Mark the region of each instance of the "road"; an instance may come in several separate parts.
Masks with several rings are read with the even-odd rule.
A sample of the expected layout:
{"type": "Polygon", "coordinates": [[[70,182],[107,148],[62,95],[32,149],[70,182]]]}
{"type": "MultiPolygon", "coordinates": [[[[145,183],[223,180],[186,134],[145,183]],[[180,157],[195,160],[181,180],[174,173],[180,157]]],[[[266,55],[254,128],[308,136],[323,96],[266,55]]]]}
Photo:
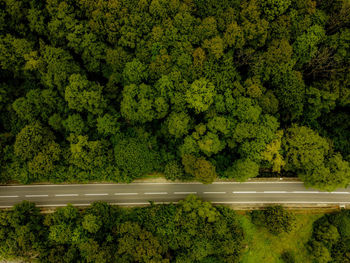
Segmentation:
{"type": "Polygon", "coordinates": [[[142,205],[149,204],[149,201],[160,203],[176,202],[184,198],[189,194],[196,194],[205,200],[210,201],[216,204],[234,204],[238,205],[251,204],[298,204],[307,206],[318,205],[350,205],[350,187],[343,189],[339,189],[333,192],[323,192],[313,189],[306,189],[301,182],[249,182],[243,183],[218,182],[208,185],[197,183],[143,183],[121,184],[85,184],[79,185],[75,184],[65,185],[31,185],[9,186],[0,186],[0,208],[6,208],[25,200],[34,201],[39,207],[53,207],[64,206],[68,203],[79,206],[86,206],[95,201],[105,201],[112,204],[121,205],[142,205]]]}

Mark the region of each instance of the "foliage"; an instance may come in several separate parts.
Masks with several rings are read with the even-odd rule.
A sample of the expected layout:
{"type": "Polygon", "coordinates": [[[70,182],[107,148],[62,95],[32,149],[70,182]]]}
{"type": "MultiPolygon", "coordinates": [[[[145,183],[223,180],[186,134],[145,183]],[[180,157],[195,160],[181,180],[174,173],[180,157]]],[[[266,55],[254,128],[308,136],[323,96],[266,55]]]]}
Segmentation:
{"type": "Polygon", "coordinates": [[[295,216],[293,213],[286,210],[281,206],[272,206],[267,208],[264,210],[254,210],[251,214],[252,220],[255,224],[264,226],[272,233],[276,235],[280,234],[284,232],[290,232],[295,226],[295,216]]]}
{"type": "Polygon", "coordinates": [[[314,224],[313,229],[313,233],[309,241],[309,251],[313,258],[319,262],[347,262],[350,260],[349,253],[349,238],[350,220],[350,216],[349,211],[343,210],[337,213],[326,215],[317,220],[314,224]]]}
{"type": "MultiPolygon", "coordinates": [[[[350,140],[349,126],[350,84],[350,56],[349,3],[345,0],[328,1],[300,0],[246,0],[242,1],[218,0],[164,0],[140,1],[134,0],[82,1],[72,0],[22,1],[2,0],[0,4],[0,124],[1,151],[0,165],[2,182],[17,181],[24,182],[130,181],[146,173],[162,173],[167,165],[167,178],[183,180],[192,179],[210,182],[218,177],[233,178],[243,181],[251,177],[268,174],[272,176],[298,176],[309,186],[330,190],[344,186],[349,182],[350,140]],[[179,172],[185,168],[182,162],[187,154],[196,157],[196,173],[179,172]]],[[[83,245],[86,252],[94,243],[87,240],[83,245]]],[[[215,260],[208,257],[205,261],[215,260]]]]}
{"type": "Polygon", "coordinates": [[[125,173],[132,178],[135,178],[151,172],[158,167],[157,153],[150,148],[146,141],[140,139],[132,138],[127,138],[119,141],[114,150],[115,156],[116,165],[125,173]]]}
{"type": "Polygon", "coordinates": [[[308,185],[312,185],[327,190],[332,190],[338,187],[345,186],[350,182],[350,178],[348,173],[349,169],[349,163],[343,160],[341,155],[339,153],[331,154],[329,142],[310,129],[304,126],[300,127],[296,126],[288,129],[284,144],[284,148],[286,152],[286,169],[297,172],[302,180],[308,185]]]}
{"type": "Polygon", "coordinates": [[[120,262],[190,262],[212,260],[208,262],[237,262],[243,250],[243,242],[244,236],[235,212],[227,208],[214,206],[194,196],[188,196],[185,200],[181,200],[178,205],[153,205],[148,207],[127,209],[112,206],[102,202],[96,202],[82,211],[70,205],[57,209],[52,213],[42,215],[34,203],[24,202],[17,205],[10,211],[0,211],[0,256],[5,257],[14,256],[23,258],[27,261],[50,262],[101,262],[105,263],[120,262]]]}

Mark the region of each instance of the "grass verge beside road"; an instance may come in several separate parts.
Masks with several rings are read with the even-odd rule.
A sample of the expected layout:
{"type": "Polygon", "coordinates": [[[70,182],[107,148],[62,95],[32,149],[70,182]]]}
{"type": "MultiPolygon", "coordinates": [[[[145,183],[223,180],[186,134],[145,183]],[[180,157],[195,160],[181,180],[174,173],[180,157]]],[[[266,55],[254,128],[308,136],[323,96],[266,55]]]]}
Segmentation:
{"type": "Polygon", "coordinates": [[[280,256],[285,251],[292,251],[295,256],[296,262],[311,263],[310,257],[305,245],[312,233],[312,226],[313,222],[324,215],[324,213],[310,214],[307,213],[303,214],[296,214],[296,227],[289,233],[283,233],[277,236],[270,233],[264,228],[255,226],[251,221],[248,213],[246,214],[240,214],[239,218],[246,236],[247,248],[242,258],[241,263],[253,263],[260,262],[279,263],[283,263],[280,256]]]}

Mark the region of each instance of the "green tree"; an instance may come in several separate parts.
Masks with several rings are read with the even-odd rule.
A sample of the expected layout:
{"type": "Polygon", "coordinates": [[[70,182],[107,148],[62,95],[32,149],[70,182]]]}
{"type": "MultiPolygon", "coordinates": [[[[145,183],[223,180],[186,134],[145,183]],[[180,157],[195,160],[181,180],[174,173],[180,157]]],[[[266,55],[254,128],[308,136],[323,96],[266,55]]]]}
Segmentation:
{"type": "Polygon", "coordinates": [[[276,235],[280,234],[284,232],[289,233],[295,226],[295,221],[296,219],[293,213],[286,210],[281,206],[272,206],[267,208],[264,210],[254,210],[251,214],[253,222],[257,225],[261,225],[267,228],[271,233],[276,235]]]}
{"type": "Polygon", "coordinates": [[[168,111],[169,106],[166,97],[160,96],[158,97],[155,91],[150,86],[145,84],[141,84],[138,86],[134,84],[130,84],[132,85],[125,86],[123,92],[122,91],[123,98],[121,102],[121,112],[122,116],[129,120],[133,122],[145,123],[151,121],[155,119],[160,119],[165,117],[168,111]]]}
{"type": "Polygon", "coordinates": [[[40,123],[36,122],[37,123],[27,125],[17,134],[16,139],[14,146],[14,150],[15,154],[24,160],[28,160],[32,159],[47,145],[54,140],[54,136],[52,132],[48,129],[42,126],[40,123]]]}
{"type": "Polygon", "coordinates": [[[319,25],[313,25],[303,34],[298,37],[293,45],[293,48],[295,53],[295,57],[297,58],[299,65],[301,65],[308,62],[316,55],[317,51],[317,46],[325,37],[325,30],[319,25]]]}
{"type": "Polygon", "coordinates": [[[259,165],[253,161],[249,159],[239,159],[235,161],[234,161],[233,165],[228,168],[224,173],[224,176],[228,178],[233,178],[239,181],[244,181],[248,179],[248,178],[252,178],[257,176],[259,172],[259,165]]]}
{"type": "Polygon", "coordinates": [[[164,174],[166,179],[171,180],[180,180],[183,178],[184,174],[183,167],[176,161],[171,161],[167,163],[164,168],[164,174]]]}
{"type": "Polygon", "coordinates": [[[118,236],[117,243],[118,241],[118,247],[117,254],[123,262],[133,261],[138,262],[163,262],[165,263],[170,261],[164,258],[165,249],[157,238],[153,236],[150,232],[141,228],[137,223],[126,222],[117,226],[116,231],[115,231],[118,236]]]}
{"type": "Polygon", "coordinates": [[[120,123],[118,123],[118,116],[119,115],[106,113],[106,114],[97,118],[97,124],[96,124],[98,132],[103,135],[106,136],[110,135],[114,135],[118,132],[120,127],[120,123]]]}
{"type": "Polygon", "coordinates": [[[101,228],[102,222],[95,216],[91,214],[88,214],[84,216],[82,224],[83,228],[87,230],[87,231],[91,233],[95,233],[101,228]]]}
{"type": "Polygon", "coordinates": [[[140,84],[144,81],[146,81],[148,77],[148,73],[147,68],[144,64],[137,59],[132,60],[134,61],[128,62],[126,63],[123,72],[123,78],[124,82],[126,85],[133,84],[140,84]]]}
{"type": "Polygon", "coordinates": [[[57,92],[49,89],[42,90],[38,89],[35,89],[28,92],[25,97],[22,97],[15,100],[12,105],[13,108],[19,117],[29,122],[33,122],[39,118],[43,121],[46,121],[55,113],[64,111],[64,102],[61,97],[58,96],[57,92]]]}
{"type": "Polygon", "coordinates": [[[285,151],[286,163],[285,169],[290,171],[311,170],[323,166],[325,161],[325,157],[329,151],[329,145],[326,139],[319,136],[316,132],[309,128],[304,126],[294,126],[286,130],[286,135],[283,141],[283,146],[285,151]]]}
{"type": "Polygon", "coordinates": [[[149,144],[141,139],[131,138],[126,138],[119,141],[115,146],[114,151],[115,157],[115,161],[117,165],[124,173],[131,178],[135,178],[152,172],[158,167],[157,154],[154,150],[151,149],[149,144]]]}
{"type": "Polygon", "coordinates": [[[66,88],[65,93],[65,100],[67,101],[69,108],[82,112],[86,110],[94,114],[101,114],[106,106],[106,101],[103,96],[102,91],[102,86],[91,82],[87,80],[86,76],[78,74],[74,74],[69,77],[69,84],[66,88]]]}
{"type": "Polygon", "coordinates": [[[81,70],[78,65],[75,61],[73,57],[65,50],[61,48],[57,48],[50,46],[44,46],[41,51],[42,52],[41,56],[38,60],[38,70],[41,76],[41,80],[44,85],[50,88],[57,87],[60,94],[64,93],[65,88],[68,84],[69,80],[69,77],[73,74],[79,73],[81,70]]]}
{"type": "Polygon", "coordinates": [[[167,120],[167,125],[169,134],[173,135],[176,138],[180,138],[187,134],[190,127],[190,123],[191,119],[187,113],[183,112],[178,113],[176,112],[172,112],[169,116],[167,120]]]}
{"type": "Polygon", "coordinates": [[[62,122],[64,123],[62,123],[65,128],[69,133],[73,133],[79,135],[85,134],[83,133],[87,131],[87,129],[86,125],[80,114],[71,114],[73,115],[69,115],[67,119],[62,122]]]}
{"type": "Polygon", "coordinates": [[[196,158],[195,156],[191,155],[184,155],[182,158],[182,163],[184,167],[185,172],[193,176],[197,180],[204,183],[210,183],[214,181],[217,176],[215,169],[211,162],[208,161],[203,158],[196,158]]]}
{"type": "Polygon", "coordinates": [[[208,109],[213,102],[214,101],[215,91],[214,85],[210,82],[209,83],[206,79],[202,78],[193,82],[190,87],[186,92],[186,100],[189,105],[189,108],[193,108],[197,114],[198,113],[208,110],[208,109]]]}
{"type": "Polygon", "coordinates": [[[261,2],[261,6],[264,14],[268,19],[268,20],[272,20],[284,13],[288,8],[291,4],[291,1],[289,0],[265,0],[261,2]]]}
{"type": "Polygon", "coordinates": [[[92,170],[107,165],[111,157],[106,148],[107,148],[106,142],[98,140],[94,141],[89,141],[88,136],[76,135],[72,134],[67,138],[70,142],[70,153],[69,162],[84,170],[92,170]]]}
{"type": "Polygon", "coordinates": [[[44,252],[45,246],[45,229],[42,225],[42,217],[40,214],[40,210],[34,205],[36,204],[26,201],[20,203],[15,205],[11,211],[0,211],[0,249],[7,255],[21,257],[23,257],[28,260],[34,259],[36,254],[44,252]]]}

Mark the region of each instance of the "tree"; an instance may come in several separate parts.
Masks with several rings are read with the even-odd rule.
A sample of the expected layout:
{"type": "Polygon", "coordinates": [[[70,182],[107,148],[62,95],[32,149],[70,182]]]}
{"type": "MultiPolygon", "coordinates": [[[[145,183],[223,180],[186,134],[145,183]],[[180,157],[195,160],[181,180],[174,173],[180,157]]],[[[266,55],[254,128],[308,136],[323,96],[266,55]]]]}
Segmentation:
{"type": "Polygon", "coordinates": [[[229,47],[237,48],[241,48],[244,46],[245,42],[245,41],[242,29],[237,23],[238,22],[234,22],[228,25],[227,24],[226,30],[224,34],[224,40],[225,44],[229,47]]]}
{"type": "Polygon", "coordinates": [[[86,76],[78,74],[74,74],[69,77],[69,84],[66,88],[65,93],[65,99],[67,102],[70,109],[76,110],[80,112],[86,110],[94,114],[101,114],[106,106],[106,101],[103,96],[102,91],[102,86],[91,82],[87,80],[86,76]]]}
{"type": "Polygon", "coordinates": [[[19,117],[29,122],[34,122],[40,118],[42,121],[46,121],[55,113],[64,111],[64,102],[61,97],[58,96],[57,92],[49,89],[42,90],[38,89],[34,89],[29,91],[26,95],[27,96],[16,99],[12,105],[13,108],[19,117]]]}
{"type": "Polygon", "coordinates": [[[233,178],[239,181],[244,181],[248,179],[248,178],[252,178],[257,176],[259,172],[259,165],[253,161],[249,159],[239,159],[235,161],[234,161],[233,165],[228,168],[224,173],[224,176],[228,178],[233,178]]]}
{"type": "Polygon", "coordinates": [[[77,227],[77,222],[79,218],[79,213],[78,208],[73,207],[70,203],[66,207],[58,208],[55,213],[51,214],[46,218],[44,222],[49,228],[48,239],[58,244],[71,244],[74,239],[74,232],[77,227]]]}
{"type": "Polygon", "coordinates": [[[40,58],[38,61],[38,70],[41,75],[41,80],[44,85],[50,88],[57,87],[59,92],[62,94],[69,81],[69,77],[73,74],[81,71],[78,65],[70,54],[65,50],[60,48],[56,48],[51,46],[44,46],[41,51],[42,53],[40,58]]]}
{"type": "Polygon", "coordinates": [[[284,13],[288,8],[291,4],[291,1],[289,0],[285,0],[281,1],[277,0],[265,0],[261,2],[261,6],[264,14],[268,19],[268,20],[272,20],[284,13]]]}
{"type": "Polygon", "coordinates": [[[331,191],[341,187],[346,187],[350,181],[349,174],[349,163],[343,160],[341,155],[339,153],[332,156],[325,157],[329,159],[329,160],[325,162],[322,166],[316,167],[312,170],[306,171],[299,174],[300,178],[304,181],[306,185],[314,186],[324,190],[331,191]]]}
{"type": "Polygon", "coordinates": [[[161,262],[165,263],[170,261],[166,259],[164,257],[165,248],[161,245],[160,241],[149,232],[143,229],[136,223],[128,222],[118,225],[115,232],[118,236],[117,243],[118,241],[118,247],[117,254],[122,261],[148,262],[161,262]]]}
{"type": "Polygon", "coordinates": [[[87,130],[86,124],[85,123],[80,114],[71,114],[73,115],[69,115],[67,119],[63,121],[63,125],[68,132],[80,135],[84,134],[87,130]]]}
{"type": "Polygon", "coordinates": [[[97,141],[89,141],[87,136],[77,135],[71,134],[68,139],[70,142],[70,155],[69,162],[84,170],[92,170],[98,167],[102,167],[108,164],[109,158],[109,154],[106,149],[107,144],[103,141],[95,140],[97,141]]]}
{"type": "Polygon", "coordinates": [[[222,38],[218,36],[215,37],[209,40],[205,40],[203,44],[203,47],[207,49],[210,55],[212,55],[215,59],[219,59],[223,56],[224,50],[224,42],[222,38]]]}
{"type": "Polygon", "coordinates": [[[126,63],[123,72],[123,78],[124,82],[126,85],[133,84],[140,84],[144,81],[146,81],[148,77],[148,73],[147,68],[144,64],[137,59],[132,60],[134,61],[128,62],[126,63]]]}
{"type": "Polygon", "coordinates": [[[118,142],[115,146],[114,151],[115,157],[115,161],[118,167],[131,178],[135,178],[152,172],[158,167],[157,154],[154,150],[152,150],[147,142],[140,139],[132,138],[124,138],[118,142]]]}
{"type": "Polygon", "coordinates": [[[45,229],[42,225],[42,217],[40,214],[40,210],[34,205],[36,204],[26,201],[20,203],[15,205],[11,211],[0,211],[0,249],[7,255],[27,258],[28,260],[33,259],[35,254],[43,252],[45,247],[44,245],[45,241],[45,229]]]}
{"type": "Polygon", "coordinates": [[[287,129],[285,138],[283,141],[283,147],[285,151],[286,163],[285,169],[290,171],[311,170],[315,168],[323,166],[325,158],[329,151],[329,145],[326,139],[319,136],[316,132],[309,128],[304,126],[294,126],[288,129],[287,129]]]}
{"type": "Polygon", "coordinates": [[[203,158],[197,158],[192,155],[184,155],[182,158],[182,163],[184,167],[185,172],[195,177],[195,179],[201,182],[206,183],[210,183],[214,181],[217,176],[216,172],[215,171],[215,167],[208,161],[203,158]]]}
{"type": "Polygon", "coordinates": [[[283,157],[280,152],[281,150],[282,138],[283,134],[283,130],[279,130],[276,134],[277,138],[267,145],[265,150],[262,154],[263,159],[269,162],[272,166],[272,170],[273,172],[277,172],[279,173],[284,165],[285,165],[285,160],[284,162],[283,157]]]}
{"type": "Polygon", "coordinates": [[[98,220],[99,219],[95,216],[91,214],[88,214],[84,216],[82,224],[83,228],[87,230],[87,231],[91,233],[95,233],[101,228],[102,222],[98,220]]]}
{"type": "Polygon", "coordinates": [[[155,119],[160,119],[165,117],[168,111],[168,107],[167,98],[162,96],[158,96],[150,86],[142,83],[139,86],[134,84],[129,85],[124,87],[122,94],[123,98],[121,102],[121,113],[124,118],[133,122],[137,122],[142,123],[149,122],[155,119]]]}
{"type": "Polygon", "coordinates": [[[313,186],[330,191],[340,187],[346,186],[350,180],[348,173],[349,169],[349,162],[343,161],[341,155],[338,153],[330,155],[330,147],[326,139],[322,138],[315,131],[303,126],[301,127],[295,126],[288,129],[284,143],[284,148],[286,152],[286,170],[297,172],[298,176],[304,181],[306,185],[313,186]]]}
{"type": "Polygon", "coordinates": [[[165,178],[169,180],[180,180],[182,179],[184,174],[183,167],[176,161],[170,161],[165,165],[164,172],[165,178]]]}
{"type": "Polygon", "coordinates": [[[115,135],[119,130],[120,126],[120,123],[118,123],[118,116],[119,115],[106,113],[106,114],[97,118],[97,129],[99,133],[105,136],[111,135],[115,135]]]}
{"type": "Polygon", "coordinates": [[[55,166],[55,162],[60,159],[61,150],[59,145],[54,141],[55,138],[52,132],[47,128],[42,126],[40,123],[36,122],[36,123],[29,125],[25,126],[19,133],[16,138],[14,149],[15,154],[23,160],[28,162],[28,167],[30,172],[33,173],[45,175],[54,170],[55,166]]]}
{"type": "Polygon", "coordinates": [[[176,113],[178,112],[172,112],[169,116],[167,120],[168,132],[176,138],[180,138],[187,134],[190,127],[190,119],[189,115],[184,112],[176,113]]]}
{"type": "Polygon", "coordinates": [[[32,159],[47,145],[54,140],[54,136],[52,132],[48,129],[44,127],[38,122],[28,125],[27,125],[17,134],[14,149],[15,154],[24,160],[28,160],[32,159]]]}
{"type": "Polygon", "coordinates": [[[317,241],[313,241],[310,245],[309,250],[311,253],[314,259],[321,263],[326,263],[330,262],[332,258],[329,251],[322,243],[317,241]]]}
{"type": "Polygon", "coordinates": [[[11,70],[17,75],[22,73],[25,65],[25,57],[31,53],[33,48],[33,44],[27,40],[22,38],[17,38],[9,34],[3,34],[0,40],[0,65],[2,69],[7,70],[11,70]]]}
{"type": "Polygon", "coordinates": [[[207,81],[207,80],[203,78],[193,82],[190,87],[186,92],[186,100],[189,105],[189,108],[193,108],[197,114],[198,113],[208,110],[208,109],[213,102],[214,100],[215,91],[214,87],[212,83],[207,81]]]}
{"type": "Polygon", "coordinates": [[[286,210],[281,206],[272,206],[267,208],[264,210],[254,210],[251,214],[253,222],[257,225],[261,225],[267,228],[272,234],[276,235],[280,234],[284,232],[288,233],[294,228],[296,219],[293,213],[286,210]]]}
{"type": "Polygon", "coordinates": [[[299,66],[310,61],[316,54],[317,50],[317,46],[325,37],[325,30],[319,25],[314,25],[309,28],[306,33],[303,34],[298,37],[293,45],[295,53],[295,57],[297,58],[299,66]]]}

